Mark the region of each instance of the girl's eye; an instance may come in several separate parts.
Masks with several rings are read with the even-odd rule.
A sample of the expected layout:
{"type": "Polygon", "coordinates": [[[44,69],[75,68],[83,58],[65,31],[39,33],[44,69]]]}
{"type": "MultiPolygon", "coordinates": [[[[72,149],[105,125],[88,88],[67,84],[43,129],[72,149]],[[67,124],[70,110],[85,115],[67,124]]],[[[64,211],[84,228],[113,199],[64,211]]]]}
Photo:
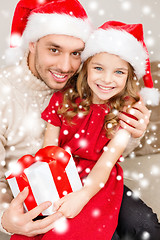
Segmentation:
{"type": "Polygon", "coordinates": [[[101,71],[103,70],[102,67],[95,67],[96,70],[101,71]]]}
{"type": "Polygon", "coordinates": [[[125,73],[119,70],[117,70],[116,73],[119,74],[123,74],[125,73]]]}

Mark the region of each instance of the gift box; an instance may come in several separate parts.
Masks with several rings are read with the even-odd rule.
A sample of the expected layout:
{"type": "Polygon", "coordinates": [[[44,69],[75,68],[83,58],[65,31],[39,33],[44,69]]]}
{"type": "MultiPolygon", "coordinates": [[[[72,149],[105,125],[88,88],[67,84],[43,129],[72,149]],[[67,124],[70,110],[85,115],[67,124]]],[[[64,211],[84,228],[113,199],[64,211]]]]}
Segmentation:
{"type": "MultiPolygon", "coordinates": [[[[26,155],[19,159],[16,164],[13,172],[10,171],[6,172],[6,178],[12,191],[14,198],[26,187],[30,188],[29,189],[29,194],[24,202],[24,206],[27,212],[38,205],[46,201],[50,201],[53,203],[65,195],[71,192],[75,191],[80,190],[82,186],[81,181],[79,177],[78,172],[71,154],[63,149],[59,147],[55,146],[48,146],[39,150],[34,156],[30,155],[26,155]]],[[[53,204],[49,208],[42,212],[43,216],[53,214],[53,204]]]]}

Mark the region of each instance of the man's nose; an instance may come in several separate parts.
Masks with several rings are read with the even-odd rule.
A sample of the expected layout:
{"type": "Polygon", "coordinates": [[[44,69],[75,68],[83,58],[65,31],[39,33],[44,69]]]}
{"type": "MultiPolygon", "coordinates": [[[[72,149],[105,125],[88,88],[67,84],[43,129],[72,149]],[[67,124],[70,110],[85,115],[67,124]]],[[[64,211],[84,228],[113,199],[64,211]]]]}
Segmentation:
{"type": "Polygon", "coordinates": [[[58,65],[61,70],[63,73],[67,73],[71,71],[72,66],[71,65],[71,61],[70,56],[66,54],[67,55],[62,55],[60,60],[59,58],[59,62],[58,65]]]}

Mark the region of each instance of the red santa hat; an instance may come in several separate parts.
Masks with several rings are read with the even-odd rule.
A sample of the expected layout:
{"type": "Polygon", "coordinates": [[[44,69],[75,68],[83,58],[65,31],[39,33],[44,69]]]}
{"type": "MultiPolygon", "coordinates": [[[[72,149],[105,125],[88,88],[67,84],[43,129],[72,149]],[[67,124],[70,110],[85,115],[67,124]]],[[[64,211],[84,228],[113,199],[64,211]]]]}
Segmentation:
{"type": "Polygon", "coordinates": [[[15,11],[13,18],[11,33],[11,39],[10,48],[7,54],[8,56],[7,58],[8,64],[13,63],[17,60],[19,60],[19,57],[23,55],[24,52],[28,47],[29,42],[34,42],[43,37],[50,34],[60,34],[77,37],[81,39],[85,42],[89,35],[92,29],[92,27],[85,10],[79,2],[78,0],[20,0],[17,5],[15,11]]]}
{"type": "Polygon", "coordinates": [[[151,74],[149,56],[147,48],[144,41],[143,32],[143,28],[142,24],[126,24],[121,22],[113,21],[108,21],[101,26],[91,34],[85,45],[85,49],[82,54],[82,60],[84,61],[91,56],[101,52],[106,52],[117,55],[121,58],[130,63],[133,67],[137,78],[143,77],[145,87],[141,89],[140,93],[143,98],[144,102],[149,105],[158,105],[159,101],[159,94],[157,89],[153,88],[153,83],[151,74]]]}

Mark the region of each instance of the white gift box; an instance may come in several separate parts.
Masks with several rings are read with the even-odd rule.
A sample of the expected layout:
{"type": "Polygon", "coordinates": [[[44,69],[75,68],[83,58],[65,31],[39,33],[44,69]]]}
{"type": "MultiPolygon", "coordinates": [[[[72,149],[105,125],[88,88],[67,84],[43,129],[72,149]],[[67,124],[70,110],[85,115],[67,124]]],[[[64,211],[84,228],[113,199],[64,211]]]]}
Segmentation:
{"type": "MultiPolygon", "coordinates": [[[[53,178],[48,162],[39,161],[34,163],[30,166],[28,168],[24,169],[24,173],[27,178],[33,195],[36,203],[36,205],[38,205],[46,201],[48,201],[52,202],[52,204],[49,208],[42,212],[42,215],[49,215],[53,213],[53,203],[59,199],[60,198],[59,193],[61,190],[56,188],[57,182],[60,186],[61,176],[58,176],[56,180],[53,178]]],[[[66,174],[66,185],[70,185],[71,189],[73,192],[81,189],[82,185],[76,166],[71,154],[70,153],[70,158],[67,165],[63,170],[63,174],[66,174]]],[[[19,185],[17,179],[17,177],[13,177],[9,179],[7,179],[7,180],[12,191],[14,197],[16,197],[20,191],[19,185]]],[[[5,173],[6,177],[6,178],[11,174],[11,170],[5,173]]],[[[24,202],[24,206],[27,212],[28,208],[24,202]]],[[[67,195],[67,191],[63,191],[63,195],[67,195]]],[[[64,185],[63,187],[62,185],[63,189],[65,189],[64,185]]],[[[32,199],[30,203],[31,205],[32,203],[32,199]]],[[[62,168],[61,166],[60,169],[62,168]]]]}

